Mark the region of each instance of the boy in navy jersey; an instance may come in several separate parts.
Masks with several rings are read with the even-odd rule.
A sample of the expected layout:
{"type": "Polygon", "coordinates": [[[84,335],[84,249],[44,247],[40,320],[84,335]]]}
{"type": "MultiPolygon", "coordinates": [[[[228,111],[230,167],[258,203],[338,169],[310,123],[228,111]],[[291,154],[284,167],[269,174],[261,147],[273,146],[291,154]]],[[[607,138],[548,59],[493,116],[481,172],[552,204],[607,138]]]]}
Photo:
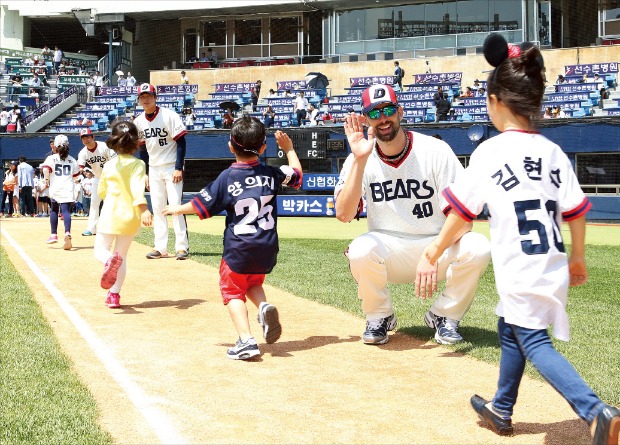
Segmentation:
{"type": "Polygon", "coordinates": [[[263,334],[267,343],[273,343],[281,336],[281,329],[277,309],[267,302],[262,284],[275,265],[279,248],[277,230],[277,207],[276,196],[281,185],[299,188],[302,182],[302,169],[291,140],[288,135],[280,131],[275,132],[276,143],[286,154],[289,165],[277,167],[262,165],[258,159],[266,147],[266,134],[264,125],[255,117],[244,117],[235,121],[231,131],[229,147],[237,160],[213,182],[206,187],[189,202],[180,206],[165,207],[164,215],[197,214],[202,219],[208,218],[225,210],[227,214],[225,227],[223,256],[220,267],[220,288],[222,296],[239,336],[237,344],[226,352],[230,359],[245,360],[260,354],[256,340],[252,337],[245,302],[247,296],[259,309],[258,320],[263,328],[263,334]]]}

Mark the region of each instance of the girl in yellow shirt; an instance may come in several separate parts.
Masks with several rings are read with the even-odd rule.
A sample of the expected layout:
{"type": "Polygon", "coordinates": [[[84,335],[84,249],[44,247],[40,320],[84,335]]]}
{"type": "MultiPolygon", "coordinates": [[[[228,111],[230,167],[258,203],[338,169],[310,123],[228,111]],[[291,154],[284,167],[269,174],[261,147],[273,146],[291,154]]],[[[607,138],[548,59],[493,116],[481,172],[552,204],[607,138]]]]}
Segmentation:
{"type": "Polygon", "coordinates": [[[152,215],[148,209],[144,193],[146,181],[146,168],[144,162],[133,155],[138,148],[139,140],[138,130],[132,122],[122,121],[114,125],[110,136],[106,142],[107,146],[117,152],[117,156],[108,161],[102,171],[98,187],[98,194],[104,201],[99,220],[94,249],[95,257],[105,265],[101,280],[101,288],[109,289],[105,303],[110,308],[120,308],[120,291],[126,275],[126,257],[133,238],[140,229],[141,223],[146,226],[152,226],[152,215]]]}

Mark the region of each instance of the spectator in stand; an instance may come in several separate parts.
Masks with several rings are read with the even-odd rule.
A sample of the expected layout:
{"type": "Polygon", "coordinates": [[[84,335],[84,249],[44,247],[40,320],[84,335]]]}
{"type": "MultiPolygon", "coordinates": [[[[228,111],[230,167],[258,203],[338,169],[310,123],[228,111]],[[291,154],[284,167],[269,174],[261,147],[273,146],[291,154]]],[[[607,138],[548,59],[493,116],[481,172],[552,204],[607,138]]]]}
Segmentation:
{"type": "Polygon", "coordinates": [[[605,88],[600,88],[599,109],[600,108],[604,108],[604,101],[605,99],[609,99],[609,94],[606,90],[605,88]]]}
{"type": "Polygon", "coordinates": [[[117,82],[117,86],[122,87],[126,87],[127,83],[127,79],[122,75],[123,74],[119,75],[117,82]]]}
{"type": "Polygon", "coordinates": [[[13,160],[10,164],[9,169],[5,172],[4,176],[2,196],[0,204],[0,216],[11,217],[13,216],[14,212],[13,200],[14,196],[14,191],[18,181],[17,176],[17,170],[18,162],[13,160]],[[7,213],[5,215],[5,201],[8,199],[7,213]]]}
{"type": "Polygon", "coordinates": [[[475,79],[471,90],[478,91],[481,87],[480,83],[478,79],[475,79]]]}
{"type": "Polygon", "coordinates": [[[395,69],[394,70],[395,82],[398,86],[400,91],[402,91],[402,87],[403,71],[401,67],[400,69],[399,63],[398,61],[394,61],[394,65],[395,69]]]}
{"type": "Polygon", "coordinates": [[[250,89],[251,96],[252,112],[256,112],[257,105],[258,101],[258,95],[256,90],[254,87],[250,89]]]}
{"type": "MultiPolygon", "coordinates": [[[[206,55],[205,52],[201,52],[200,58],[196,59],[198,60],[196,61],[203,62],[209,61],[209,60],[206,55]]],[[[191,59],[190,60],[191,62],[191,59]]]]}
{"type": "Polygon", "coordinates": [[[53,62],[54,72],[55,74],[59,74],[59,69],[60,65],[63,60],[64,55],[61,49],[57,46],[55,46],[55,50],[53,53],[53,62]]]}
{"type": "Polygon", "coordinates": [[[269,89],[269,93],[267,97],[270,98],[275,98],[280,97],[274,89],[269,89]]]}
{"type": "Polygon", "coordinates": [[[13,99],[20,94],[23,81],[22,77],[19,73],[15,73],[9,80],[8,89],[9,95],[8,93],[7,99],[9,102],[13,102],[13,99]]]}
{"type": "Polygon", "coordinates": [[[438,101],[436,107],[436,119],[438,122],[443,121],[448,121],[448,113],[450,112],[451,106],[450,102],[447,97],[447,93],[443,93],[443,95],[438,101]]]}
{"type": "Polygon", "coordinates": [[[31,88],[36,88],[37,90],[37,92],[42,85],[42,83],[41,79],[38,74],[39,73],[34,72],[31,80],[30,83],[31,88]]]}
{"type": "Polygon", "coordinates": [[[134,76],[132,76],[131,72],[128,71],[127,76],[127,81],[126,86],[128,87],[132,87],[136,84],[136,80],[134,76]]]}
{"type": "Polygon", "coordinates": [[[466,87],[466,91],[465,92],[464,97],[474,97],[474,92],[471,87],[466,87]]]}
{"type": "Polygon", "coordinates": [[[597,89],[603,88],[604,86],[604,80],[600,77],[598,73],[595,73],[594,77],[592,81],[593,82],[597,84],[597,89]]]}
{"type": "Polygon", "coordinates": [[[309,104],[308,111],[309,126],[315,126],[318,124],[320,111],[312,104],[309,104]]]}
{"type": "Polygon", "coordinates": [[[181,84],[189,84],[189,80],[188,76],[187,76],[185,71],[181,71],[180,76],[181,74],[181,84]]]}
{"type": "Polygon", "coordinates": [[[486,97],[486,91],[484,87],[480,87],[477,92],[476,95],[476,97],[486,97]]]}
{"type": "Polygon", "coordinates": [[[300,90],[298,97],[294,100],[293,104],[294,112],[296,113],[297,121],[297,125],[300,126],[302,125],[302,120],[306,118],[307,114],[307,110],[309,105],[308,100],[304,96],[304,92],[300,90]]]}
{"type": "Polygon", "coordinates": [[[49,45],[44,45],[44,47],[41,52],[42,55],[45,56],[53,56],[53,51],[47,46],[49,45]]]}
{"type": "Polygon", "coordinates": [[[565,118],[566,116],[565,112],[562,110],[560,105],[559,105],[555,107],[554,112],[554,117],[557,118],[565,118]]]}
{"type": "Polygon", "coordinates": [[[7,131],[7,127],[9,123],[9,113],[7,110],[6,106],[2,106],[2,108],[0,112],[0,133],[6,133],[7,131]]]}
{"type": "Polygon", "coordinates": [[[434,93],[433,97],[433,101],[436,107],[438,103],[443,96],[443,91],[442,86],[438,86],[437,89],[436,93],[434,93]]]}
{"type": "Polygon", "coordinates": [[[544,118],[542,119],[549,119],[553,118],[552,112],[552,108],[551,107],[547,107],[542,117],[544,118]]]}
{"type": "Polygon", "coordinates": [[[19,192],[20,207],[22,216],[34,216],[35,212],[33,196],[34,178],[34,168],[26,162],[26,157],[22,155],[19,158],[19,164],[17,168],[17,173],[18,181],[17,185],[19,192]]]}
{"type": "Polygon", "coordinates": [[[191,56],[188,61],[190,63],[198,62],[200,59],[195,55],[193,56],[191,56]]]}
{"type": "Polygon", "coordinates": [[[281,97],[289,97],[293,98],[296,96],[290,91],[292,90],[289,89],[285,90],[281,97]]]}
{"type": "Polygon", "coordinates": [[[259,78],[259,80],[257,80],[254,86],[254,90],[255,88],[257,98],[260,98],[261,86],[262,86],[262,82],[259,78]]]}
{"type": "Polygon", "coordinates": [[[212,48],[208,48],[207,51],[208,54],[207,59],[213,63],[214,65],[217,64],[218,60],[218,55],[216,51],[212,48]]]}
{"type": "Polygon", "coordinates": [[[183,108],[184,122],[185,125],[187,130],[193,130],[195,121],[197,118],[192,108],[183,108]]]}
{"type": "Polygon", "coordinates": [[[9,112],[9,124],[6,130],[10,133],[17,132],[17,123],[18,119],[21,115],[21,111],[18,105],[14,105],[13,109],[9,112]]]}
{"type": "Polygon", "coordinates": [[[226,111],[222,117],[223,125],[223,129],[228,129],[232,128],[232,125],[234,121],[235,115],[234,117],[234,112],[229,108],[230,109],[226,109],[226,111]]]}
{"type": "Polygon", "coordinates": [[[98,96],[100,95],[100,90],[103,85],[103,78],[98,70],[95,73],[95,95],[98,96]]]}
{"type": "Polygon", "coordinates": [[[268,105],[266,109],[263,113],[263,117],[264,125],[267,129],[273,126],[275,121],[275,113],[271,105],[268,105]]]}
{"type": "Polygon", "coordinates": [[[82,75],[86,75],[88,74],[86,66],[84,63],[81,63],[79,70],[79,74],[82,75]]]}
{"type": "Polygon", "coordinates": [[[87,102],[94,102],[94,98],[96,93],[96,81],[95,74],[91,73],[89,78],[86,83],[87,87],[87,102]]]}

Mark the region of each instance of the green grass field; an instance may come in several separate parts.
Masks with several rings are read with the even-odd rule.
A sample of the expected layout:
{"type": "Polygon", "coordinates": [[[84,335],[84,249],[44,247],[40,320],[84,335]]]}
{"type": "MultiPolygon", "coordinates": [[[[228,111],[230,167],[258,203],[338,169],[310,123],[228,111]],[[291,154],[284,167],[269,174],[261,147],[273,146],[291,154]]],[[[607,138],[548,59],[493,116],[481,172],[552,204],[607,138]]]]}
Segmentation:
{"type": "Polygon", "coordinates": [[[2,302],[0,306],[0,396],[2,407],[0,411],[0,444],[111,444],[113,439],[98,426],[96,419],[96,404],[90,393],[71,370],[71,363],[63,354],[50,326],[44,318],[40,308],[34,300],[30,290],[7,258],[6,252],[3,248],[0,253],[0,281],[2,285],[2,302]]]}
{"type": "MultiPolygon", "coordinates": [[[[100,429],[96,422],[96,405],[91,396],[72,371],[70,362],[62,353],[49,325],[45,320],[30,291],[6,256],[3,248],[0,253],[0,281],[4,284],[0,309],[0,399],[3,405],[0,414],[0,443],[21,444],[44,443],[112,443],[111,437],[100,429]]],[[[556,342],[556,346],[572,363],[604,401],[620,406],[620,366],[618,318],[620,311],[620,283],[615,266],[620,253],[620,226],[589,226],[587,260],[589,267],[590,281],[584,286],[571,290],[568,309],[572,328],[571,343],[556,342]]],[[[364,326],[355,283],[350,274],[343,252],[350,240],[367,229],[365,221],[343,224],[333,219],[317,218],[279,218],[281,249],[277,266],[267,279],[268,284],[284,289],[296,295],[344,310],[360,317],[359,333],[338,333],[344,335],[362,334],[364,326]]],[[[499,356],[494,309],[497,302],[493,275],[491,266],[481,280],[476,298],[462,325],[461,332],[467,341],[451,349],[487,362],[498,363],[499,356]]],[[[189,216],[192,260],[218,268],[222,250],[223,218],[217,217],[203,222],[189,216]]],[[[432,341],[433,332],[423,325],[422,318],[431,303],[415,299],[411,285],[394,285],[391,289],[395,309],[399,319],[399,330],[420,339],[432,341]]],[[[138,242],[151,246],[153,236],[152,229],[144,229],[137,238],[138,242]]],[[[488,234],[487,223],[476,223],[475,230],[488,234]]],[[[530,375],[537,377],[536,371],[528,368],[530,375]]]]}

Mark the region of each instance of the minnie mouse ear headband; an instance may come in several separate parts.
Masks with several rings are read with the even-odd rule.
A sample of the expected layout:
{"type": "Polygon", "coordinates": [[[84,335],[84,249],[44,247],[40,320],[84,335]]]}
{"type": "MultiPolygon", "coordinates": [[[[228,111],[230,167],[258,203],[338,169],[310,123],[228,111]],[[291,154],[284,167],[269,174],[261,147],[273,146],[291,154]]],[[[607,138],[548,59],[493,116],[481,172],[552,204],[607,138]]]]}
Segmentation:
{"type": "MultiPolygon", "coordinates": [[[[497,33],[491,33],[486,38],[483,44],[483,53],[488,63],[495,68],[499,66],[502,62],[508,58],[513,58],[521,56],[526,51],[535,45],[530,42],[523,42],[518,45],[508,43],[502,35],[497,33]]],[[[544,69],[544,61],[541,54],[537,59],[541,69],[544,69]]]]}

